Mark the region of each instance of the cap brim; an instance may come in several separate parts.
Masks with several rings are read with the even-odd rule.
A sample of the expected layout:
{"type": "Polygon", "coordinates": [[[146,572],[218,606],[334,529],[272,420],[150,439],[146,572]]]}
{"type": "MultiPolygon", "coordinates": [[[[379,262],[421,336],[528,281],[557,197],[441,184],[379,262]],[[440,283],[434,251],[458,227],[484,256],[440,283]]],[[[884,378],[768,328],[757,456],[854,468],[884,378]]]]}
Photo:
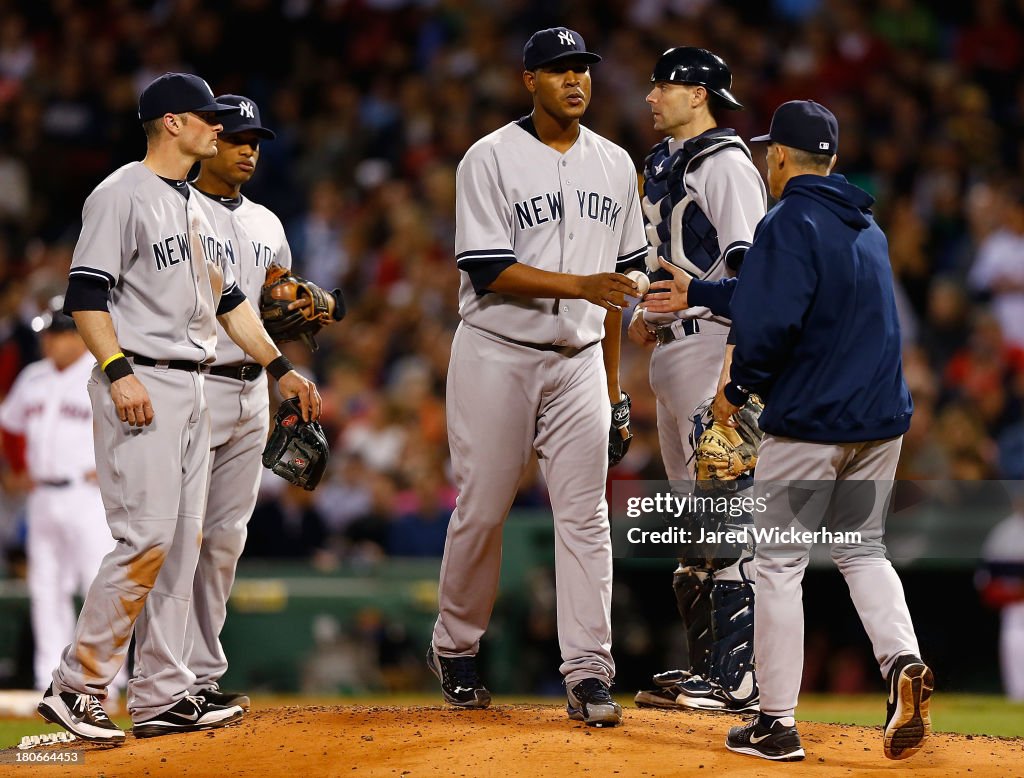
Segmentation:
{"type": "Polygon", "coordinates": [[[765,134],[757,137],[749,138],[750,142],[769,142],[772,140],[769,134],[765,134]]]}
{"type": "Polygon", "coordinates": [[[213,102],[203,107],[189,109],[193,112],[203,111],[215,113],[219,115],[235,113],[240,112],[240,107],[224,103],[213,102]]]}
{"type": "Polygon", "coordinates": [[[229,135],[250,132],[264,139],[272,140],[276,138],[276,134],[270,129],[257,125],[241,125],[236,127],[234,126],[226,127],[222,130],[221,135],[229,135]]]}
{"type": "Polygon", "coordinates": [[[578,59],[589,64],[594,64],[602,61],[602,57],[591,52],[570,51],[566,52],[546,61],[534,64],[526,69],[531,70],[551,65],[556,62],[573,58],[578,59]]]}

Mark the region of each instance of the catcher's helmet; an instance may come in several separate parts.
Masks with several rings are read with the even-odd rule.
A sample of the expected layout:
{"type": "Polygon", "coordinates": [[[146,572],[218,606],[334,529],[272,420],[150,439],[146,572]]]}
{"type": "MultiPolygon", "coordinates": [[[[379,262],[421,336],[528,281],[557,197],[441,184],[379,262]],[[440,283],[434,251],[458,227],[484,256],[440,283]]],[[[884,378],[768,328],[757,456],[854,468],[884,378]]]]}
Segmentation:
{"type": "Polygon", "coordinates": [[[685,46],[667,49],[661,56],[656,64],[651,78],[652,82],[662,81],[676,83],[702,85],[723,101],[725,107],[732,110],[742,110],[744,106],[731,94],[732,76],[731,71],[722,58],[705,49],[685,46]]]}

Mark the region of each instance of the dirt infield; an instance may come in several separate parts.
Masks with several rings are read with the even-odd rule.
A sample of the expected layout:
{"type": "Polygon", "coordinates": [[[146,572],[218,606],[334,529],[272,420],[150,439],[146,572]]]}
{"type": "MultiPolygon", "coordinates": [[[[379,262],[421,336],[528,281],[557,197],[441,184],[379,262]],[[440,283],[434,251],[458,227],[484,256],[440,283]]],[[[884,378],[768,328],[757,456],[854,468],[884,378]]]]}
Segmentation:
{"type": "MultiPolygon", "coordinates": [[[[812,723],[800,723],[807,760],[781,765],[730,753],[722,746],[726,729],[740,721],[737,717],[703,713],[681,713],[628,709],[623,727],[601,731],[567,720],[564,708],[548,705],[499,705],[484,711],[463,711],[437,707],[336,706],[272,708],[254,711],[237,725],[219,730],[142,740],[129,737],[125,746],[103,749],[85,747],[83,765],[0,765],[0,774],[43,776],[214,776],[315,778],[321,776],[452,776],[476,778],[522,774],[526,777],[584,775],[659,776],[728,774],[740,778],[756,776],[892,776],[910,770],[916,775],[1024,776],[1024,740],[942,734],[933,736],[924,750],[910,761],[892,762],[882,757],[881,729],[812,723]]],[[[52,748],[29,753],[52,753],[52,748]]]]}

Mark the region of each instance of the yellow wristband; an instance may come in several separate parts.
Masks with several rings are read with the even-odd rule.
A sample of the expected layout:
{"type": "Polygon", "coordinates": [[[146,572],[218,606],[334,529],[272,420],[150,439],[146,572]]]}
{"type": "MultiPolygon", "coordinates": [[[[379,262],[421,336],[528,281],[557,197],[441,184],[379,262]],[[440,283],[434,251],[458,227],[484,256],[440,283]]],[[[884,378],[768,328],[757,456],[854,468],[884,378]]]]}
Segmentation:
{"type": "Polygon", "coordinates": [[[101,370],[105,371],[108,365],[120,358],[126,358],[122,352],[117,352],[102,363],[101,370]]]}

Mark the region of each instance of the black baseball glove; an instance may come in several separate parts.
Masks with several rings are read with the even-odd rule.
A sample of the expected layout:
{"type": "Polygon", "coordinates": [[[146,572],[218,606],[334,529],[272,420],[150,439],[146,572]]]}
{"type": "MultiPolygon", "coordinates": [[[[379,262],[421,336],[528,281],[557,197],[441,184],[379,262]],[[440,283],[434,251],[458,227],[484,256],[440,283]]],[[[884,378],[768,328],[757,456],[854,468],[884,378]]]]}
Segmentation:
{"type": "Polygon", "coordinates": [[[628,452],[632,438],[632,434],[629,430],[630,420],[631,401],[628,393],[622,392],[622,399],[617,403],[612,404],[612,416],[609,437],[608,455],[610,467],[618,464],[628,452]],[[627,435],[623,437],[622,432],[625,428],[627,435]]]}
{"type": "Polygon", "coordinates": [[[262,455],[262,461],[264,466],[291,483],[312,491],[320,481],[325,471],[330,453],[326,436],[318,421],[303,421],[298,399],[293,397],[283,401],[276,412],[272,431],[262,455]]]}
{"type": "Polygon", "coordinates": [[[259,302],[260,314],[267,332],[276,343],[301,340],[314,352],[318,347],[314,338],[323,326],[332,320],[330,312],[330,293],[280,265],[272,264],[267,271],[259,302]],[[288,307],[293,301],[308,296],[312,305],[292,310],[288,307]]]}

